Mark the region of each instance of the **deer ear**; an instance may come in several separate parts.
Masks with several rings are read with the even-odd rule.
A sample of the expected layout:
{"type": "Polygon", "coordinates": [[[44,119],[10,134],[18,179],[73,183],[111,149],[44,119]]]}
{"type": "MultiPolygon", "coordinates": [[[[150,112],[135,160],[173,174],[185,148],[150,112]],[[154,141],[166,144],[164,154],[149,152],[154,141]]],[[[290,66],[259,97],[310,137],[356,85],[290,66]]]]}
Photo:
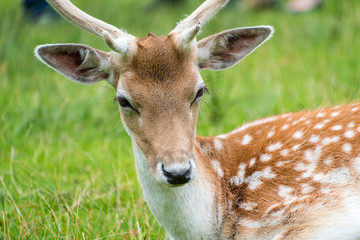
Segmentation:
{"type": "Polygon", "coordinates": [[[198,47],[198,65],[200,69],[222,70],[230,67],[236,64],[252,52],[271,37],[274,31],[272,26],[260,26],[256,27],[252,27],[232,29],[207,37],[199,41],[197,45],[198,47]]]}
{"type": "Polygon", "coordinates": [[[41,45],[36,48],[35,51],[36,56],[44,63],[69,79],[78,83],[85,84],[91,84],[103,80],[109,80],[110,72],[111,74],[110,54],[85,45],[77,44],[49,44],[47,45],[41,45]]]}

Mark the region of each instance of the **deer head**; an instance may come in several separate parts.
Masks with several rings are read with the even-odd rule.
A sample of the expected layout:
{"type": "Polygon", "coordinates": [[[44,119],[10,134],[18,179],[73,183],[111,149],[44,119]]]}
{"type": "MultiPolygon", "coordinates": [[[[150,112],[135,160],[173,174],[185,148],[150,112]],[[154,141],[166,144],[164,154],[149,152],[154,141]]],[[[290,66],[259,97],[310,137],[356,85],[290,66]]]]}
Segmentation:
{"type": "Polygon", "coordinates": [[[125,128],[132,139],[134,146],[141,151],[151,172],[151,176],[159,182],[172,186],[180,186],[194,179],[197,165],[194,154],[194,145],[196,134],[196,125],[200,100],[206,91],[206,86],[200,74],[201,69],[222,70],[231,67],[240,61],[271,37],[274,28],[267,26],[263,26],[231,29],[205,38],[197,42],[196,37],[204,24],[208,21],[222,8],[227,4],[228,0],[207,0],[201,5],[188,17],[182,21],[165,37],[157,36],[150,34],[144,38],[139,39],[115,27],[88,15],[66,0],[47,0],[55,9],[68,20],[79,27],[102,38],[112,51],[104,52],[86,45],[74,44],[51,44],[38,46],[35,51],[37,57],[47,65],[71,80],[83,84],[90,84],[103,80],[109,82],[116,90],[115,98],[118,102],[122,121],[125,128]]]}

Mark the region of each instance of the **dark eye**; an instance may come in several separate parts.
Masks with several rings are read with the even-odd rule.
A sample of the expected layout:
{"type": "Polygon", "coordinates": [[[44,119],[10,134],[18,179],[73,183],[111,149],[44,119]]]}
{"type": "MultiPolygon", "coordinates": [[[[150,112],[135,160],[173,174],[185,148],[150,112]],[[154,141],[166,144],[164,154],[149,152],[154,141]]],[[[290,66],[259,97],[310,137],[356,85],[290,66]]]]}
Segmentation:
{"type": "Polygon", "coordinates": [[[200,88],[202,89],[198,89],[200,90],[198,91],[195,99],[201,98],[204,94],[204,90],[205,92],[204,88],[200,88]]]}
{"type": "Polygon", "coordinates": [[[119,104],[122,108],[129,109],[133,110],[139,114],[140,114],[140,112],[134,108],[126,98],[122,97],[116,97],[115,99],[117,100],[119,104]]]}
{"type": "Polygon", "coordinates": [[[203,96],[205,92],[206,90],[207,92],[207,88],[205,87],[201,88],[200,88],[197,93],[195,98],[191,104],[192,104],[196,101],[201,99],[203,96]]]}
{"type": "Polygon", "coordinates": [[[124,108],[129,108],[133,109],[133,108],[127,99],[122,97],[119,97],[118,100],[119,105],[124,108]]]}

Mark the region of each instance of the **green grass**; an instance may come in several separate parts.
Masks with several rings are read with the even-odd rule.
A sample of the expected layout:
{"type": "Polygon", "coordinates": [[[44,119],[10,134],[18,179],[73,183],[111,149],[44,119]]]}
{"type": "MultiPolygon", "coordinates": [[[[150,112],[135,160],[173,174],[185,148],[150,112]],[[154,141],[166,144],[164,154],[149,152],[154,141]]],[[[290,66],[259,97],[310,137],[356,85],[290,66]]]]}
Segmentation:
{"type": "MultiPolygon", "coordinates": [[[[112,100],[115,91],[104,83],[87,86],[81,86],[67,80],[35,59],[33,51],[37,44],[73,42],[87,44],[107,51],[103,41],[63,21],[46,24],[36,24],[23,18],[19,1],[3,0],[0,9],[0,198],[0,239],[145,239],[160,239],[167,238],[165,231],[155,220],[144,201],[136,175],[130,141],[121,125],[116,104],[112,100]]],[[[355,101],[360,97],[360,2],[356,0],[341,1],[325,1],[324,9],[306,14],[292,15],[280,10],[273,10],[258,12],[244,12],[236,5],[221,12],[204,30],[200,38],[229,28],[258,25],[273,25],[276,30],[274,37],[240,64],[224,72],[204,71],[202,75],[211,91],[201,106],[198,128],[199,135],[214,135],[228,131],[245,122],[263,117],[290,111],[298,111],[355,101]]],[[[198,1],[188,1],[181,6],[163,7],[150,14],[143,13],[141,9],[148,1],[118,0],[103,0],[106,5],[94,0],[74,1],[81,8],[95,16],[127,30],[132,34],[142,38],[149,32],[159,35],[166,35],[185,14],[198,5],[198,1]]]]}

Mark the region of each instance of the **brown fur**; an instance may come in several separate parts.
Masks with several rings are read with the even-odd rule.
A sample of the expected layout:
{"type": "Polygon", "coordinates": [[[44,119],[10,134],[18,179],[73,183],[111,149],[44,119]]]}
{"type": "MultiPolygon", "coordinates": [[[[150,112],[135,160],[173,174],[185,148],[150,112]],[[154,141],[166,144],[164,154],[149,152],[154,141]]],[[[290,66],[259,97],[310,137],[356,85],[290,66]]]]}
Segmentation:
{"type": "Polygon", "coordinates": [[[150,34],[146,37],[139,40],[137,53],[126,66],[121,78],[122,85],[131,95],[134,100],[133,106],[140,111],[143,124],[139,124],[136,113],[122,114],[122,118],[126,125],[130,128],[138,144],[142,151],[148,158],[153,160],[150,166],[155,167],[160,158],[165,164],[172,159],[173,162],[181,162],[192,156],[192,146],[194,142],[195,130],[197,115],[197,103],[190,107],[190,104],[196,96],[195,87],[198,81],[198,75],[194,65],[195,59],[191,59],[189,55],[185,56],[179,54],[170,38],[155,36],[150,34]],[[190,110],[192,113],[193,118],[190,118],[190,110]],[[153,128],[149,131],[148,126],[153,128]]]}

